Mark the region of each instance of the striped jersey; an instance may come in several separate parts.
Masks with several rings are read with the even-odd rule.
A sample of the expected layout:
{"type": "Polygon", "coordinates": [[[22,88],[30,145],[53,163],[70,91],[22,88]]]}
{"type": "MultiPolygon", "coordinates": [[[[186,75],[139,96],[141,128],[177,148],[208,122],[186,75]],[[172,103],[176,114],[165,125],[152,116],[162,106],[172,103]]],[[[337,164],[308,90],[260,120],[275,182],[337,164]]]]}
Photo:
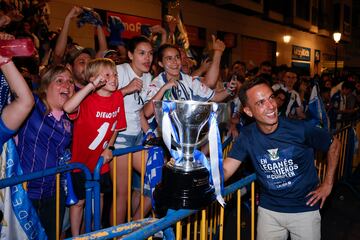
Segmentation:
{"type": "MultiPolygon", "coordinates": [[[[58,166],[58,159],[70,144],[72,136],[71,130],[72,126],[70,121],[64,113],[58,121],[51,112],[47,113],[45,105],[39,98],[37,95],[34,95],[35,101],[35,107],[20,129],[18,135],[18,144],[17,148],[19,155],[20,163],[24,173],[25,174],[58,166]]],[[[27,182],[28,194],[31,199],[42,199],[50,197],[55,194],[55,176],[47,176],[27,182]]]]}

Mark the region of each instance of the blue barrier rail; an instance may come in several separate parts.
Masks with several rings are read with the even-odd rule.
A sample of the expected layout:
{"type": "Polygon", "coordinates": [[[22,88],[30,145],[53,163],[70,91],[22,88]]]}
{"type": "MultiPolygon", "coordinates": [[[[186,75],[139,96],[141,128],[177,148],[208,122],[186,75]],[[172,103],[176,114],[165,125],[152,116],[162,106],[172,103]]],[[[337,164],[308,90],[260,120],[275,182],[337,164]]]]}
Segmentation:
{"type": "Polygon", "coordinates": [[[67,172],[75,169],[79,169],[83,171],[86,179],[85,186],[86,195],[85,212],[85,232],[91,232],[91,207],[92,191],[95,187],[99,188],[99,182],[94,180],[93,179],[91,174],[88,168],[84,164],[80,163],[71,163],[68,164],[35,172],[24,175],[17,176],[16,178],[6,178],[0,180],[0,188],[3,188],[15,185],[42,177],[55,175],[59,173],[67,172]]]}
{"type": "MultiPolygon", "coordinates": [[[[178,210],[169,210],[166,216],[151,223],[146,225],[145,224],[139,229],[135,231],[129,231],[129,228],[131,228],[131,223],[123,224],[117,226],[104,229],[91,233],[84,234],[78,237],[72,239],[94,239],[94,237],[97,239],[107,239],[115,237],[120,237],[124,236],[122,239],[126,240],[141,239],[145,239],[151,236],[160,231],[167,229],[177,222],[199,211],[200,210],[182,209],[178,210]],[[126,236],[123,235],[127,234],[126,236]]],[[[224,195],[228,195],[235,192],[237,190],[250,184],[256,180],[256,174],[252,174],[228,186],[224,190],[224,195]]],[[[167,236],[172,236],[168,232],[167,236]]],[[[166,239],[173,239],[172,237],[168,238],[166,239]]]]}

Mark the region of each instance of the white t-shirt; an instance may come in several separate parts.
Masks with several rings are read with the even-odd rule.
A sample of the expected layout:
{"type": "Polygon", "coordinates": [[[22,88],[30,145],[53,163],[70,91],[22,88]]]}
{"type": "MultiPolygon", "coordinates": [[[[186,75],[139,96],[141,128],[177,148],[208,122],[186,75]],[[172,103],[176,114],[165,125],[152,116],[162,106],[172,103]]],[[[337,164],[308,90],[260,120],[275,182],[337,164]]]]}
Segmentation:
{"type": "MultiPolygon", "coordinates": [[[[166,91],[162,99],[165,100],[192,100],[197,101],[206,102],[212,99],[214,95],[214,91],[209,88],[204,84],[202,83],[198,77],[192,77],[186,74],[181,73],[180,78],[178,81],[178,85],[176,88],[172,88],[166,91]]],[[[146,101],[150,101],[154,95],[158,92],[160,88],[168,82],[166,78],[165,72],[158,75],[151,83],[149,86],[146,98],[146,101]]]]}
{"type": "Polygon", "coordinates": [[[124,101],[125,111],[127,126],[126,130],[121,132],[123,134],[130,135],[134,135],[134,136],[139,134],[141,130],[140,118],[139,111],[142,109],[145,102],[147,90],[150,84],[152,77],[150,73],[145,73],[140,77],[136,75],[136,74],[128,63],[123,63],[125,64],[117,65],[118,81],[119,84],[118,87],[120,89],[128,85],[134,78],[140,78],[143,82],[143,87],[141,91],[132,93],[124,96],[124,101]]]}

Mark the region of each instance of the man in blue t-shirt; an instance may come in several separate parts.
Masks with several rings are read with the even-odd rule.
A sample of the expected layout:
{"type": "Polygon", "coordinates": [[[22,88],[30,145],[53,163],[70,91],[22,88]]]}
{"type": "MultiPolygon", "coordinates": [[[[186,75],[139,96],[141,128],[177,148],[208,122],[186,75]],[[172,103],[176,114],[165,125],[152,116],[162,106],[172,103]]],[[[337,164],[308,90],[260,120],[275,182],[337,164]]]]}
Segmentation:
{"type": "Polygon", "coordinates": [[[323,206],[325,200],[331,191],[338,159],[340,146],[339,140],[331,137],[327,131],[313,126],[304,121],[285,119],[278,117],[277,107],[272,90],[264,79],[258,78],[245,83],[242,87],[239,94],[240,100],[244,105],[244,112],[255,119],[255,122],[243,128],[241,133],[235,142],[228,156],[223,162],[225,181],[231,176],[245,159],[250,158],[256,171],[260,187],[260,201],[258,211],[257,240],[286,239],[289,233],[292,239],[320,239],[320,232],[321,218],[318,210],[323,206]],[[328,165],[324,182],[319,185],[317,174],[314,164],[314,149],[327,151],[328,165]]]}

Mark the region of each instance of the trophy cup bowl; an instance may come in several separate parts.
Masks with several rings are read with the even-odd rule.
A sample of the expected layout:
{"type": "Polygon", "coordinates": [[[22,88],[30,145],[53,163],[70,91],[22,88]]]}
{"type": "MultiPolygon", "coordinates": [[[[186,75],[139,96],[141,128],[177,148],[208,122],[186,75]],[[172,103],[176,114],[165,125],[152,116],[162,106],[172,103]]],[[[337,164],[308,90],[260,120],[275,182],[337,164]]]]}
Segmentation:
{"type": "MultiPolygon", "coordinates": [[[[207,139],[209,126],[208,121],[213,108],[214,103],[208,102],[186,101],[172,101],[174,108],[169,110],[169,117],[176,130],[179,137],[179,142],[172,141],[172,147],[180,148],[184,156],[178,161],[171,159],[163,166],[161,183],[155,188],[154,196],[156,203],[155,208],[164,210],[169,208],[174,209],[184,208],[191,209],[197,209],[206,206],[215,199],[214,190],[209,181],[209,172],[202,162],[194,158],[194,150],[206,143],[207,139]]],[[[162,129],[163,109],[163,101],[153,101],[155,111],[155,115],[159,128],[162,129]]],[[[216,120],[225,121],[228,119],[227,108],[227,104],[217,104],[218,108],[216,112],[218,116],[216,120]]]]}

